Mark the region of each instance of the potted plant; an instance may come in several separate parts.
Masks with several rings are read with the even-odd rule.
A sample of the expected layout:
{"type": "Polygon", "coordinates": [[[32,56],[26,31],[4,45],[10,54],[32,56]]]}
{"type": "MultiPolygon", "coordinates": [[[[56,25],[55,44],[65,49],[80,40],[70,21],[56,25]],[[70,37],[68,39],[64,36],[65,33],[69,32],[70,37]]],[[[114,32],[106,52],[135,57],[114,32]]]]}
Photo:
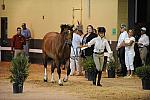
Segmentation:
{"type": "Polygon", "coordinates": [[[115,70],[117,65],[116,64],[115,60],[113,59],[109,59],[107,63],[107,68],[108,74],[108,78],[115,78],[115,70]]]}
{"type": "Polygon", "coordinates": [[[95,64],[92,56],[89,56],[87,57],[81,61],[81,65],[82,65],[85,71],[85,75],[87,75],[84,77],[88,78],[89,81],[92,81],[94,76],[94,74],[95,64]]]}
{"type": "Polygon", "coordinates": [[[144,66],[136,68],[135,73],[136,71],[136,75],[140,78],[141,78],[142,82],[142,85],[143,89],[148,90],[150,90],[150,65],[145,65],[147,66],[144,66]]]}
{"type": "Polygon", "coordinates": [[[11,64],[10,71],[10,75],[9,79],[10,77],[10,82],[13,83],[13,93],[22,93],[23,91],[23,84],[29,75],[29,68],[30,64],[28,62],[29,60],[27,56],[22,52],[20,53],[16,56],[16,57],[12,59],[11,64]]]}

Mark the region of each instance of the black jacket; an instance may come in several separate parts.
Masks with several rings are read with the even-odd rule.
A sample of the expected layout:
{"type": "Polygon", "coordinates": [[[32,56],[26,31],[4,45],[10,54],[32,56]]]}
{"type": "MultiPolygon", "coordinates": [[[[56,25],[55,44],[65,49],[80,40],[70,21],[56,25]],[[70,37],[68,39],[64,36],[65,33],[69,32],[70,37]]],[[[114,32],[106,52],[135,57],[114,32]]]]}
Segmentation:
{"type": "MultiPolygon", "coordinates": [[[[97,34],[94,33],[91,33],[88,37],[86,37],[87,36],[87,34],[84,35],[83,39],[82,39],[82,46],[83,44],[86,44],[91,41],[93,38],[97,37],[97,34]],[[85,39],[86,38],[86,39],[85,39]]],[[[84,56],[90,56],[93,55],[94,45],[91,46],[92,46],[82,51],[82,54],[81,55],[83,58],[84,56]]]]}

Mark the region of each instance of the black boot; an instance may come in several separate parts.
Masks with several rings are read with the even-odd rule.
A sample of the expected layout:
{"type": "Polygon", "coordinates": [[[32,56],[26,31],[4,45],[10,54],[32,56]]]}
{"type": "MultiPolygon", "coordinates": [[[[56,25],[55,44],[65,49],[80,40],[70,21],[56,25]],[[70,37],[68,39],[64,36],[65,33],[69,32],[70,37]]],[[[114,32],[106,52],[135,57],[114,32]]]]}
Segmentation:
{"type": "Polygon", "coordinates": [[[97,86],[102,86],[100,83],[101,78],[102,74],[102,71],[99,71],[98,74],[98,79],[97,86]]]}
{"type": "Polygon", "coordinates": [[[96,81],[97,75],[98,72],[96,68],[95,67],[94,71],[93,84],[94,85],[96,85],[96,81]]]}

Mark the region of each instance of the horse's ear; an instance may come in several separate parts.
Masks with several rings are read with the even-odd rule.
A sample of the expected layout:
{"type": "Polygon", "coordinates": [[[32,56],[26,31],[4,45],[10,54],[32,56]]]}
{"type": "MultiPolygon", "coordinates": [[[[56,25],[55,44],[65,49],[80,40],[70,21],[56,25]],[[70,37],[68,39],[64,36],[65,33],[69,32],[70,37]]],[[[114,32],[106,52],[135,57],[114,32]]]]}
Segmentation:
{"type": "Polygon", "coordinates": [[[60,27],[62,30],[64,28],[64,24],[61,24],[60,27]]]}

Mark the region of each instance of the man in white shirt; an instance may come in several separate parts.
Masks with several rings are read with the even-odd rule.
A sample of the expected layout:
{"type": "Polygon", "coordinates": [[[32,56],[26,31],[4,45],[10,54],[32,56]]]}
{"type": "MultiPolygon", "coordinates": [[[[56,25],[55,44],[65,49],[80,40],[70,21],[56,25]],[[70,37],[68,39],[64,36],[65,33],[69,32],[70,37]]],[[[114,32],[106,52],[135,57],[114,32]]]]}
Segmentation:
{"type": "Polygon", "coordinates": [[[120,29],[121,34],[120,35],[118,41],[118,43],[116,49],[117,49],[119,54],[118,54],[121,66],[121,73],[120,71],[121,76],[126,76],[127,72],[127,69],[125,63],[125,45],[124,44],[125,38],[128,38],[128,34],[126,30],[126,25],[122,25],[120,29]]]}
{"type": "Polygon", "coordinates": [[[142,64],[145,65],[147,53],[147,48],[149,45],[149,37],[145,34],[146,30],[145,26],[144,28],[143,26],[141,29],[141,36],[139,40],[138,41],[138,45],[140,53],[141,61],[142,59],[142,64]]]}
{"type": "Polygon", "coordinates": [[[71,70],[70,74],[71,76],[74,75],[75,69],[76,67],[77,71],[77,75],[82,75],[82,73],[81,66],[79,66],[79,62],[80,50],[80,45],[82,42],[81,34],[82,35],[83,34],[82,30],[80,30],[76,29],[76,30],[73,34],[72,44],[71,48],[70,61],[70,66],[71,70]]]}

